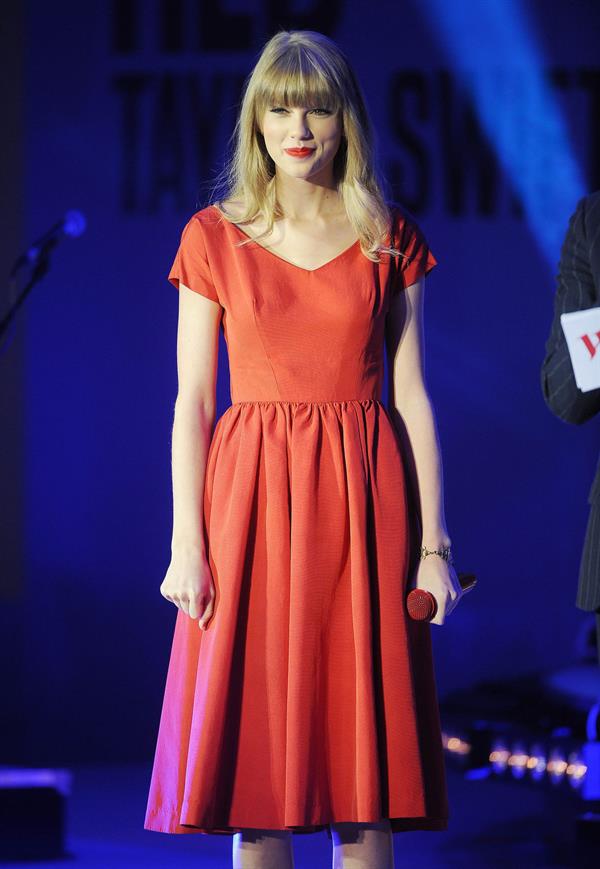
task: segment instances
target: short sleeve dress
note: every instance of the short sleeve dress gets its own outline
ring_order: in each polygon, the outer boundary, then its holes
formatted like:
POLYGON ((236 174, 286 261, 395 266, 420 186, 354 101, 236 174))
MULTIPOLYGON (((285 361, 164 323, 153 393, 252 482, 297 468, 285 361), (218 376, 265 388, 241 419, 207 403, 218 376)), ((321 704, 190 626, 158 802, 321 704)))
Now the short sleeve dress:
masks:
POLYGON ((386 316, 393 296, 426 274, 437 264, 417 223, 393 202, 389 243, 403 254, 382 253, 378 264, 364 256, 358 241, 319 268, 308 270, 287 261, 254 240, 242 247, 235 245, 249 236, 210 205, 194 214, 185 227, 168 280, 177 288, 180 282, 220 306, 229 361, 231 404, 216 422, 208 451, 203 500, 203 533, 216 596, 213 616, 205 631, 181 610, 177 610, 144 825, 145 829, 173 833, 232 833, 243 828, 287 829, 299 833, 327 830, 331 822, 375 822, 389 817, 392 831, 446 829, 448 814, 445 768, 429 623, 410 620, 405 606, 410 563, 421 543, 411 531, 402 443, 381 397, 386 316))

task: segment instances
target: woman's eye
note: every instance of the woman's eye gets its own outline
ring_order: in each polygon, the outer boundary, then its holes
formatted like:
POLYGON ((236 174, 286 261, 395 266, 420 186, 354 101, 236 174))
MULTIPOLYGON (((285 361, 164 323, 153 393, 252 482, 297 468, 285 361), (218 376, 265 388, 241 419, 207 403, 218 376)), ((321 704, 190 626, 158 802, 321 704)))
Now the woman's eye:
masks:
MULTIPOLYGON (((323 113, 327 115, 331 114, 331 110, 324 108, 316 108, 312 110, 314 112, 323 113)), ((284 107, 273 107, 269 110, 274 113, 284 112, 288 110, 284 107)))

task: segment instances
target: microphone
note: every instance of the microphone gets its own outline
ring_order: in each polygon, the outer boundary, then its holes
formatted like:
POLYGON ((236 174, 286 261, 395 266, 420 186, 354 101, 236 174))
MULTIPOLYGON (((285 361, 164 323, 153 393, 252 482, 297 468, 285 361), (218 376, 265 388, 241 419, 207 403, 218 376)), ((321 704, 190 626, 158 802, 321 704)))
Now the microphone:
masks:
MULTIPOLYGON (((412 589, 407 596, 407 606, 408 612, 411 618, 418 621, 429 621, 434 618, 437 611, 437 602, 433 594, 423 589, 412 589)), ((458 579, 464 593, 473 588, 477 581, 475 574, 462 573, 458 573, 458 579)))
POLYGON ((86 218, 79 210, 71 210, 65 213, 64 217, 55 224, 43 235, 31 244, 27 251, 17 259, 11 271, 11 278, 21 266, 27 263, 34 264, 64 236, 75 238, 83 234, 87 225, 86 218))
POLYGON ((11 289, 11 296, 14 296, 17 283, 17 273, 22 266, 29 264, 33 266, 28 282, 16 297, 11 306, 0 321, 0 339, 8 328, 18 310, 33 287, 48 271, 50 264, 50 252, 63 236, 78 237, 86 230, 86 220, 83 214, 76 210, 70 210, 53 226, 30 246, 25 253, 20 255, 15 262, 9 274, 9 285, 11 289))

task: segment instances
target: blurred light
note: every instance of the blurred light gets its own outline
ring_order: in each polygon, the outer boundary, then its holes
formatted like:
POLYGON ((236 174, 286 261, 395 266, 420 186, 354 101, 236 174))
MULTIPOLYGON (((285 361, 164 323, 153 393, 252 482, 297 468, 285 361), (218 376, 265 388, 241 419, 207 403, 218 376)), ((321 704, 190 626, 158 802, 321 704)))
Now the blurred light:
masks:
POLYGON ((481 780, 487 778, 489 778, 492 772, 491 768, 488 765, 483 767, 477 768, 467 770, 464 775, 465 780, 481 780))
POLYGON ((586 728, 587 738, 589 742, 596 742, 600 737, 600 729, 598 725, 600 713, 600 702, 596 702, 589 710, 586 722, 586 728))
POLYGON ((509 755, 507 763, 512 772, 513 777, 518 778, 522 778, 527 771, 529 759, 529 754, 524 749, 522 745, 518 744, 513 747, 513 752, 509 755))
POLYGON ((471 744, 457 736, 449 736, 443 732, 442 737, 442 743, 444 748, 448 751, 455 754, 465 755, 469 753, 471 749, 471 744))
POLYGON ((74 237, 79 237, 85 231, 87 224, 86 218, 84 216, 79 210, 70 210, 65 214, 64 221, 64 233, 69 236, 74 237))
MULTIPOLYGON (((550 781, 555 784, 568 780, 571 787, 578 788, 586 779, 588 767, 580 750, 572 750, 566 759, 564 750, 556 745, 550 752, 540 741, 534 742, 529 749, 521 739, 517 741, 509 748, 504 737, 496 736, 491 741, 492 747, 483 766, 469 769, 464 776, 471 780, 484 778, 493 773, 501 774, 509 770, 512 777, 519 779, 527 778, 535 782, 550 781)), ((473 750, 472 744, 461 737, 442 732, 443 747, 449 752, 455 755, 467 755, 473 750)))
POLYGON ((427 23, 434 28, 473 102, 481 127, 495 151, 509 181, 522 202, 526 218, 552 270, 557 263, 569 216, 573 213, 577 200, 586 193, 581 171, 572 152, 566 127, 555 94, 546 79, 547 61, 536 42, 522 5, 515 0, 489 0, 477 3, 470 0, 427 0, 427 23))
POLYGON ((546 752, 543 746, 538 743, 534 743, 531 747, 530 755, 528 764, 528 768, 530 772, 530 777, 535 781, 539 781, 544 778, 546 771, 547 763, 546 752))
POLYGON ((562 779, 566 773, 568 765, 567 762, 562 754, 558 749, 554 749, 551 753, 547 765, 547 772, 551 780, 556 783, 562 779))
POLYGON ((587 772, 587 765, 581 761, 580 755, 576 752, 574 752, 569 755, 569 760, 566 772, 572 787, 576 788, 581 785, 587 772))
POLYGON ((507 767, 509 758, 511 754, 504 744, 500 742, 495 742, 489 757, 490 762, 493 768, 497 772, 503 772, 507 767))
POLYGON ((551 735, 554 738, 558 739, 566 737, 570 737, 572 734, 572 728, 568 726, 558 726, 552 730, 551 735))

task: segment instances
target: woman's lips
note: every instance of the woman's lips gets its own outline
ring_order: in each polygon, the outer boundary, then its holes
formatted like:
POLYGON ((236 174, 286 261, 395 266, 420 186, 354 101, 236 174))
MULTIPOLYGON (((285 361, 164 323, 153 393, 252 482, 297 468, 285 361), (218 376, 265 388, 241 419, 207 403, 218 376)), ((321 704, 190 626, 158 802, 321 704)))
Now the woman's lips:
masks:
POLYGON ((313 153, 314 148, 302 148, 300 149, 294 148, 292 149, 285 149, 285 152, 291 156, 296 157, 304 157, 309 155, 313 153))

